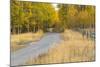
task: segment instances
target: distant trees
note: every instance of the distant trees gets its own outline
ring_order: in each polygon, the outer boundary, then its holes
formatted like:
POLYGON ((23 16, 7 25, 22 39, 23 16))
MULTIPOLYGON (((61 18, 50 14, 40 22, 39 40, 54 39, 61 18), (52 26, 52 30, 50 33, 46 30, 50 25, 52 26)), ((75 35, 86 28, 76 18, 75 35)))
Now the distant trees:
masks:
POLYGON ((81 28, 85 27, 86 28, 92 26, 92 27, 95 26, 95 7, 94 6, 84 5, 71 5, 73 4, 69 5, 63 4, 62 5, 58 5, 59 7, 59 14, 60 22, 63 24, 64 28, 81 28))
POLYGON ((49 3, 45 3, 31 2, 21 1, 11 0, 11 33, 16 34, 18 34, 28 32, 35 32, 41 29, 42 30, 45 32, 47 31, 47 28, 54 28, 53 31, 56 32, 63 31, 67 28, 73 29, 76 28, 83 28, 94 27, 95 25, 95 8, 94 6, 84 5, 78 5, 62 4, 58 4, 58 10, 55 10, 54 6, 53 5, 49 3))

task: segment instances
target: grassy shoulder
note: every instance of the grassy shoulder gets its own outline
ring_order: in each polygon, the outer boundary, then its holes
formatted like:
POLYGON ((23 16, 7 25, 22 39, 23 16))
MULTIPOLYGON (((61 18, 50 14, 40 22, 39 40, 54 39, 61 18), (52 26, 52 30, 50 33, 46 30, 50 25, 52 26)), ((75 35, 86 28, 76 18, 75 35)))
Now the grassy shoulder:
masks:
POLYGON ((50 48, 52 49, 48 50, 48 53, 41 55, 34 59, 30 58, 26 63, 27 64, 43 64, 58 63, 73 62, 77 62, 90 61, 94 61, 95 59, 95 42, 92 40, 85 38, 83 38, 81 34, 78 32, 70 30, 67 30, 63 33, 61 33, 62 41, 58 44, 60 45, 56 44, 55 48, 50 48))
POLYGON ((28 46, 28 43, 33 42, 40 40, 40 38, 43 36, 43 32, 41 31, 39 31, 35 33, 26 33, 14 35, 11 35, 11 52, 14 52, 27 46, 28 46))

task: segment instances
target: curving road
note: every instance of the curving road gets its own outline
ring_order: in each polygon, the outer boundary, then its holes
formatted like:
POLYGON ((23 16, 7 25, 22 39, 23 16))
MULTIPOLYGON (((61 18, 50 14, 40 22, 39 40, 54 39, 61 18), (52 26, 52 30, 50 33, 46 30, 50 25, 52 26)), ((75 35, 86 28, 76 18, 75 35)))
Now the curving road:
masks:
POLYGON ((33 44, 33 43, 26 44, 29 45, 29 46, 21 49, 13 53, 11 53, 11 66, 15 66, 24 65, 24 64, 28 59, 32 57, 33 58, 35 58, 44 53, 47 53, 50 48, 56 46, 52 43, 57 43, 61 40, 60 35, 59 33, 48 33, 43 36, 45 37, 40 38, 42 39, 38 41, 33 44))

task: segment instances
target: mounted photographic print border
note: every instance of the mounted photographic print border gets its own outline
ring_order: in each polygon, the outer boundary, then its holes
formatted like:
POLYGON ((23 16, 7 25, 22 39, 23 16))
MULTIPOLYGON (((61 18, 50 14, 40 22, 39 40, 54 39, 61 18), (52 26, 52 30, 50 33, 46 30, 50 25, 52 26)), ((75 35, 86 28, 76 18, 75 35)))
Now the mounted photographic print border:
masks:
POLYGON ((10 4, 11 14, 10 12, 11 16, 11 46, 10 44, 11 52, 11 58, 10 56, 11 62, 11 66, 25 66, 35 65, 50 64, 69 63, 88 62, 96 61, 95 60, 95 6, 93 5, 84 5, 57 3, 41 2, 21 1, 11 0, 11 6, 10 4))

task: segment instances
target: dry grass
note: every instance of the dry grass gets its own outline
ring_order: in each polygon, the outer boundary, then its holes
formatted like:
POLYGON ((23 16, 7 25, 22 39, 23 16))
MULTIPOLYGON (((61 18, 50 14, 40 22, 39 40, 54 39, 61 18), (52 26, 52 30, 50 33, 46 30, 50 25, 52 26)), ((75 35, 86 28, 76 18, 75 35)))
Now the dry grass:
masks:
POLYGON ((14 52, 18 50, 27 46, 28 46, 27 43, 36 41, 40 39, 43 35, 43 32, 41 31, 36 32, 38 33, 25 33, 21 34, 17 35, 19 34, 15 35, 11 35, 11 52, 14 52))
POLYGON ((95 45, 94 41, 84 38, 84 40, 81 34, 77 32, 70 30, 66 30, 65 32, 61 34, 62 38, 62 39, 61 43, 56 45, 55 48, 50 49, 47 54, 44 54, 40 56, 39 57, 34 59, 30 58, 26 63, 27 64, 45 64, 54 63, 58 63, 73 62, 77 62, 90 61, 94 61, 95 59, 95 45))

